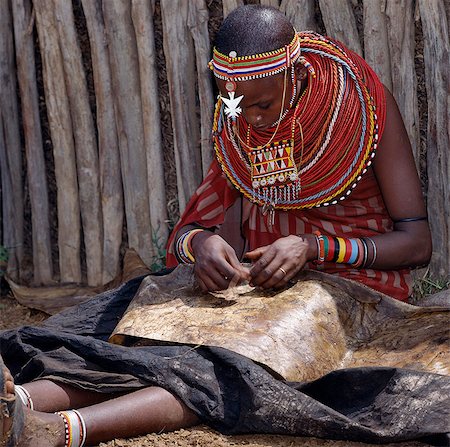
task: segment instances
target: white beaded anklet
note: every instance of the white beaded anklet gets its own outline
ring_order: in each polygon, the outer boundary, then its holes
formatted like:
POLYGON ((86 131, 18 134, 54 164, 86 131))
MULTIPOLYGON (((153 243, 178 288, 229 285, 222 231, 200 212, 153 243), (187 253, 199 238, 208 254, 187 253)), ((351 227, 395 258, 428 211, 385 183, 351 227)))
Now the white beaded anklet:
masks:
POLYGON ((30 395, 29 393, 23 386, 19 385, 14 385, 15 394, 20 398, 23 404, 23 405, 32 410, 34 409, 34 405, 30 395))
POLYGON ((83 447, 87 438, 87 434, 85 422, 83 418, 80 413, 76 410, 72 410, 68 411, 61 411, 54 413, 60 415, 64 422, 65 432, 65 447, 83 447))

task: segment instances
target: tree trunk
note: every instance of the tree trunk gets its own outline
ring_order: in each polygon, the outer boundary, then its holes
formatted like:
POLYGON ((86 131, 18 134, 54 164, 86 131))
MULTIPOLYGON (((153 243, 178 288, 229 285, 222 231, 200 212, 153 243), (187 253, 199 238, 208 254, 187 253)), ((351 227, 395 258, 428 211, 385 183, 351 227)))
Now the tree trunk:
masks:
POLYGON ((196 57, 198 91, 200 107, 200 116, 202 173, 204 178, 209 169, 214 156, 211 137, 213 116, 214 102, 212 82, 213 76, 208 66, 211 56, 211 48, 208 31, 208 11, 206 5, 205 0, 192 0, 189 4, 189 8, 188 25, 194 40, 196 57))
POLYGON ((13 11, 17 72, 21 101, 23 128, 25 147, 29 194, 30 196, 32 228, 33 281, 34 285, 47 285, 51 283, 53 275, 53 271, 50 232, 48 194, 45 163, 39 113, 38 96, 36 78, 33 35, 32 31, 34 19, 31 13, 31 5, 29 0, 15 0, 12 4, 13 11))
POLYGON ((331 2, 327 0, 319 0, 319 3, 322 16, 326 29, 327 35, 342 42, 350 49, 360 55, 363 54, 360 41, 357 30, 356 23, 351 3, 347 0, 335 0, 331 2))
POLYGON ((103 243, 99 180, 98 155, 94 125, 89 102, 87 86, 81 56, 81 52, 78 45, 71 2, 54 0, 54 12, 56 20, 65 75, 66 87, 69 98, 71 118, 72 116, 76 158, 81 215, 86 256, 87 276, 88 286, 95 286, 101 284, 102 274, 102 247, 103 243))
POLYGON ((63 62, 59 45, 53 10, 54 6, 52 0, 40 0, 34 4, 38 34, 43 66, 43 75, 46 103, 54 155, 55 174, 57 186, 58 238, 60 277, 62 282, 81 282, 80 251, 80 214, 76 168, 75 153, 69 104, 64 78, 63 62))
POLYGON ((109 53, 112 73, 116 123, 119 137, 119 145, 129 247, 135 249, 146 264, 150 265, 155 254, 151 236, 151 227, 148 194, 147 160, 145 148, 142 114, 142 99, 140 93, 140 88, 138 56, 135 33, 131 18, 131 6, 129 2, 123 1, 108 1, 103 3, 103 11, 109 47, 109 53))
POLYGON ((161 0, 161 7, 163 27, 163 38, 170 98, 170 102, 173 130, 179 204, 180 213, 182 213, 189 199, 194 193, 202 177, 199 148, 198 143, 199 139, 198 124, 195 114, 196 103, 195 90, 195 56, 191 36, 187 27, 187 22, 189 3, 183 0, 161 0))
POLYGON ((392 92, 397 102, 403 118, 408 135, 410 139, 417 166, 418 164, 420 147, 419 132, 419 122, 417 88, 417 80, 414 62, 414 50, 415 46, 414 33, 414 0, 399 0, 387 2, 386 12, 387 18, 388 39, 390 50, 392 74, 392 92))
POLYGON ((12 21, 9 0, 0 0, 0 108, 0 113, 2 118, 3 134, 5 156, 4 165, 8 171, 9 190, 3 190, 3 194, 7 192, 12 195, 6 199, 9 203, 10 211, 12 220, 4 224, 9 227, 7 233, 5 227, 5 243, 8 250, 8 274, 15 279, 21 277, 21 266, 23 258, 23 240, 24 215, 22 185, 22 160, 19 121, 14 52, 14 44, 12 30, 12 21))
POLYGON ((315 0, 282 0, 280 8, 291 22, 297 31, 305 31, 309 30, 313 31, 317 31, 317 24, 315 18, 315 0))
POLYGON ((365 59, 376 72, 380 79, 391 92, 392 90, 392 80, 390 59, 385 10, 386 6, 386 0, 365 0, 363 5, 364 11, 363 15, 364 31, 364 55, 365 59))
POLYGON ((95 90, 99 157, 99 175, 103 222, 103 260, 102 283, 106 284, 118 275, 120 266, 120 248, 122 239, 123 219, 124 215, 122 183, 120 169, 120 161, 117 132, 114 114, 114 109, 111 74, 105 28, 101 8, 100 0, 82 0, 83 7, 90 43, 94 84, 95 90))
POLYGON ((428 187, 428 205, 430 224, 433 237, 433 255, 431 263, 431 271, 434 276, 449 277, 450 267, 450 191, 449 187, 450 171, 450 94, 450 76, 449 72, 450 62, 450 47, 447 18, 443 3, 438 0, 419 0, 419 4, 424 38, 424 50, 425 72, 428 107, 427 152, 428 187))

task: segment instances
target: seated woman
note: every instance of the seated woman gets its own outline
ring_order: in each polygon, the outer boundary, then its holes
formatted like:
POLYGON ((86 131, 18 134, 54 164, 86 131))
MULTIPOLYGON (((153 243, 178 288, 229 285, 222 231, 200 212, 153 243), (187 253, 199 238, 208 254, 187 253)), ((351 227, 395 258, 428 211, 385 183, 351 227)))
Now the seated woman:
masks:
MULTIPOLYGON (((411 292, 410 268, 428 263, 432 249, 426 210, 407 135, 395 101, 365 62, 341 44, 313 33, 296 33, 283 14, 269 7, 245 6, 232 11, 219 31, 211 65, 220 93, 215 110, 213 135, 216 160, 186 209, 169 243, 168 266, 194 261, 196 277, 204 290, 219 290, 246 280, 263 288, 281 288, 303 268, 318 269, 358 281, 405 302, 411 292), (249 270, 240 263, 245 257, 254 263, 249 270)), ((353 421, 351 414, 341 416, 303 394, 294 396, 294 390, 245 358, 206 346, 194 352, 186 347, 124 347, 108 344, 107 338, 139 284, 137 280, 97 303, 104 313, 113 306, 117 316, 103 320, 86 306, 79 308, 77 318, 85 324, 78 332, 72 315, 65 320, 71 331, 65 327, 58 333, 50 326, 9 331, 0 336, 0 352, 20 385, 15 385, 8 369, 0 362, 1 446, 44 447, 93 445, 110 439, 191 426, 201 421, 226 432, 267 430, 272 433, 301 434, 378 441, 402 438, 394 435, 379 435, 353 421), (268 407, 264 399, 250 398, 249 385, 273 395, 287 404, 268 407), (298 419, 289 425, 286 415, 277 419, 273 416, 284 408, 298 419), (312 421, 301 412, 314 407, 318 418, 312 421), (327 418, 334 419, 333 431, 327 418)), ((441 419, 431 410, 417 414, 416 426, 430 426, 431 421, 441 419)), ((439 391, 443 386, 443 377, 428 375, 425 381, 439 391)), ((398 372, 388 371, 389 381, 398 372)))
POLYGON ((194 195, 176 228, 169 246, 168 264, 195 262, 195 272, 204 290, 220 290, 228 287, 230 283, 250 279, 253 284, 265 288, 282 287, 303 268, 317 269, 355 280, 405 302, 412 292, 411 267, 428 264, 431 254, 431 241, 425 205, 406 130, 394 99, 364 60, 338 43, 311 32, 296 34, 289 23, 273 11, 248 7, 229 16, 218 33, 211 66, 220 92, 213 123, 213 136, 216 159, 202 184, 194 195), (249 272, 239 262, 245 257, 254 263, 249 272))

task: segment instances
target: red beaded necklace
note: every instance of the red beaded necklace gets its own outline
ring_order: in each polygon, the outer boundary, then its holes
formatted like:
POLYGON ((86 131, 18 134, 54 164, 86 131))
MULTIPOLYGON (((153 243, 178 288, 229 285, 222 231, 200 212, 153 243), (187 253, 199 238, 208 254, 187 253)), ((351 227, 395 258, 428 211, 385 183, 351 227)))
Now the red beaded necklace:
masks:
POLYGON ((309 77, 306 93, 301 96, 294 108, 289 111, 276 129, 272 127, 263 131, 256 131, 240 116, 235 127, 223 116, 221 100, 217 102, 213 126, 216 155, 220 165, 231 182, 251 201, 277 209, 294 209, 328 205, 344 199, 355 186, 370 164, 375 151, 378 138, 378 127, 374 104, 384 104, 384 93, 381 83, 374 82, 375 101, 371 96, 359 70, 343 48, 316 33, 300 33, 302 53, 315 70, 316 78, 309 77))

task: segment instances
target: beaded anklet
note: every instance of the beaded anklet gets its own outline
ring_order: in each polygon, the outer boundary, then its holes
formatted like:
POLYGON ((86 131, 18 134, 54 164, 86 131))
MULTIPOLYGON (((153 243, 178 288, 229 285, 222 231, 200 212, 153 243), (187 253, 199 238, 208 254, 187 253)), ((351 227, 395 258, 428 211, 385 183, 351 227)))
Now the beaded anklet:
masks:
POLYGON ((316 264, 321 264, 326 261, 329 262, 349 264, 356 268, 369 268, 373 266, 376 260, 377 250, 375 242, 370 238, 348 238, 325 236, 316 230, 315 234, 318 251, 318 256, 316 264), (369 249, 368 242, 370 242, 372 249, 372 258, 369 263, 369 249))
POLYGON ((179 262, 187 264, 191 264, 195 263, 195 259, 194 255, 192 251, 191 242, 194 235, 205 230, 201 229, 194 229, 186 232, 181 235, 178 239, 175 245, 175 254, 179 262))
POLYGON ((68 411, 61 411, 54 413, 59 415, 64 421, 65 433, 65 443, 64 447, 83 447, 85 443, 87 436, 87 432, 85 422, 83 418, 80 413, 76 410, 72 410, 68 411))
POLYGON ((29 393, 23 386, 19 385, 14 385, 15 394, 20 398, 23 404, 23 405, 32 410, 34 409, 34 405, 30 395, 29 393))

